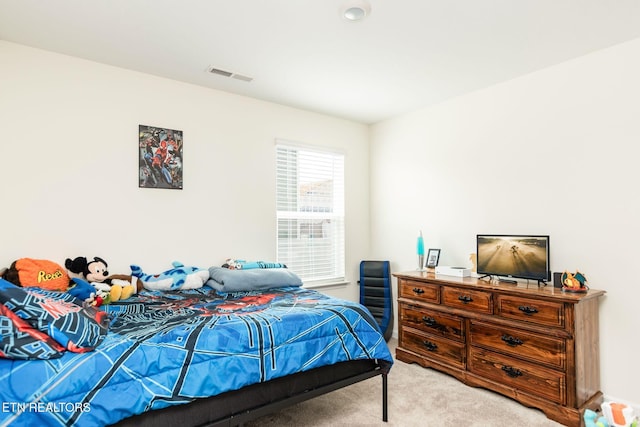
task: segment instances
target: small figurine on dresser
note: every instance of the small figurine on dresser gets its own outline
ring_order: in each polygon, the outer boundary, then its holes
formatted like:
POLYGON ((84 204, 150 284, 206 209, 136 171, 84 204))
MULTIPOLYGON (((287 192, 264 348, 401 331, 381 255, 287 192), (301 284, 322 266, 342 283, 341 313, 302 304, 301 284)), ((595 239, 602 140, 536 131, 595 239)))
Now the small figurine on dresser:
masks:
POLYGON ((568 292, 582 293, 586 293, 589 289, 586 284, 587 280, 585 276, 577 270, 575 274, 572 274, 565 270, 561 277, 562 286, 562 290, 568 292))

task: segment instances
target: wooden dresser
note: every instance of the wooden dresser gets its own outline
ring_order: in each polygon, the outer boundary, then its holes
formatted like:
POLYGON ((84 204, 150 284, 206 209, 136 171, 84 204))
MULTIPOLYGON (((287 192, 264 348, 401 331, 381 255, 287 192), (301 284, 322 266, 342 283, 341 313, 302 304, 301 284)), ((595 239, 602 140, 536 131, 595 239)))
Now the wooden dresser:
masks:
POLYGON ((541 409, 549 418, 568 426, 581 426, 584 408, 597 409, 602 402, 602 394, 600 390, 598 303, 605 291, 591 290, 587 294, 566 293, 550 285, 539 288, 536 283, 514 285, 469 278, 460 278, 416 271, 396 274, 398 285, 399 342, 396 352, 397 359, 406 362, 414 362, 452 375, 467 385, 484 387, 512 398, 527 406, 541 409))

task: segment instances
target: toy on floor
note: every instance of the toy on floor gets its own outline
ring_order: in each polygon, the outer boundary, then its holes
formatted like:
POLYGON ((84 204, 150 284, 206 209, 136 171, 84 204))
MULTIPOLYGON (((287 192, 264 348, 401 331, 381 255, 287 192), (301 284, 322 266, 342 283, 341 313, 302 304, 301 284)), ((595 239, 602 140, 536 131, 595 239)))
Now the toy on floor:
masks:
POLYGON ((174 268, 155 275, 145 274, 139 266, 135 265, 131 265, 132 275, 140 279, 145 289, 165 291, 169 290, 196 289, 202 287, 209 278, 209 270, 196 267, 188 267, 181 263, 174 261, 172 264, 174 268))
POLYGON ((637 420, 635 417, 633 408, 623 403, 609 402, 604 402, 601 406, 604 414, 611 427, 630 427, 637 424, 637 420))
POLYGON ((594 410, 586 409, 583 416, 584 422, 584 427, 609 427, 609 424, 607 420, 604 416, 599 416, 594 410))

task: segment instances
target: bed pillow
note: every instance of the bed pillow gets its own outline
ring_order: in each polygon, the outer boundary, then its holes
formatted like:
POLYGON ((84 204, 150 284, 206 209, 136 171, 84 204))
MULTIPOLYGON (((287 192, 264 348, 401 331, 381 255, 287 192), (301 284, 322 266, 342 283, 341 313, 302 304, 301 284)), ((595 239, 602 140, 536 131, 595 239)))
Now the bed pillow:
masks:
POLYGON ((79 353, 90 351, 99 345, 106 336, 109 321, 107 313, 100 311, 94 307, 84 307, 81 301, 69 294, 45 290, 38 288, 21 288, 5 280, 0 279, 0 302, 6 307, 32 327, 46 334, 60 344, 66 350, 79 353))
POLYGON ((287 268, 280 268, 237 270, 233 270, 221 267, 209 267, 210 278, 206 284, 215 289, 222 292, 238 292, 270 289, 277 287, 302 286, 302 279, 287 268))

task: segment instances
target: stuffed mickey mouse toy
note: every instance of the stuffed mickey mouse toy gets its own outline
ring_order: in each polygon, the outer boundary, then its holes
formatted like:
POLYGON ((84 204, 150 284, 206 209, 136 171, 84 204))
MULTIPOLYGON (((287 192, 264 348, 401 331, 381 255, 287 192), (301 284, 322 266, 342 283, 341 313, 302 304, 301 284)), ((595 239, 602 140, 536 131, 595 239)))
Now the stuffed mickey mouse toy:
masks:
POLYGON ((65 264, 66 269, 70 272, 72 277, 77 277, 82 278, 89 282, 101 282, 108 277, 107 263, 101 257, 94 257, 92 261, 87 261, 87 257, 76 257, 74 260, 66 259, 65 264))
POLYGON ((116 276, 109 277, 106 261, 99 257, 95 257, 90 261, 83 257, 77 257, 74 259, 66 259, 65 266, 68 271, 68 275, 73 279, 80 279, 89 282, 96 290, 98 296, 102 298, 103 303, 115 302, 121 299, 126 299, 136 292, 136 288, 129 282, 117 279, 116 276))

